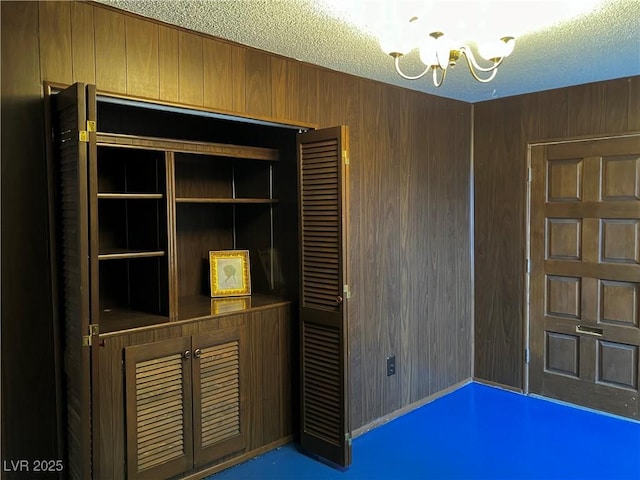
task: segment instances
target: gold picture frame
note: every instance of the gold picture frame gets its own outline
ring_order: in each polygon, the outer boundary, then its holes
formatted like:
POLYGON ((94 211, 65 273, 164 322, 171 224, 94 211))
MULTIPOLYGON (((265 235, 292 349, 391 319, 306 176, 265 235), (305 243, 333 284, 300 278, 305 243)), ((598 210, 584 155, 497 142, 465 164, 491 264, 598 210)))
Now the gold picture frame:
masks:
POLYGON ((221 251, 209 251, 211 297, 247 296, 251 294, 249 254, 249 250, 225 250, 221 251))

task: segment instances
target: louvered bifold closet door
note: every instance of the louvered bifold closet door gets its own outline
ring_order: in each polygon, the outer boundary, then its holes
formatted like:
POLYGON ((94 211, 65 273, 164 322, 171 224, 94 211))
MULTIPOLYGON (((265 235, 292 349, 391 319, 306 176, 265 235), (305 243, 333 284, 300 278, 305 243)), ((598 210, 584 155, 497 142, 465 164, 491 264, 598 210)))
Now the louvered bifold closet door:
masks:
POLYGON ((193 465, 191 354, 191 341, 189 336, 155 343, 125 348, 126 415, 127 435, 127 479, 153 479, 168 478, 191 469, 193 465))
POLYGON ((83 346, 83 336, 89 336, 90 312, 89 225, 88 208, 88 146, 86 132, 86 85, 75 84, 52 97, 52 113, 56 159, 58 163, 58 196, 57 215, 58 227, 61 233, 62 277, 62 306, 64 321, 64 354, 67 420, 68 474, 70 478, 83 480, 92 478, 91 353, 89 345, 83 346))
POLYGON ((246 401, 245 394, 247 383, 245 377, 246 371, 246 353, 239 328, 234 327, 194 336, 192 342, 194 353, 193 365, 194 447, 195 467, 200 466, 234 453, 242 451, 246 445, 246 429, 244 409, 246 401))
POLYGON ((346 279, 348 185, 348 137, 347 126, 304 132, 298 136, 299 193, 301 257, 301 281, 300 304, 301 337, 301 445, 303 449, 341 467, 351 464, 351 447, 348 402, 347 305, 345 301, 346 279))

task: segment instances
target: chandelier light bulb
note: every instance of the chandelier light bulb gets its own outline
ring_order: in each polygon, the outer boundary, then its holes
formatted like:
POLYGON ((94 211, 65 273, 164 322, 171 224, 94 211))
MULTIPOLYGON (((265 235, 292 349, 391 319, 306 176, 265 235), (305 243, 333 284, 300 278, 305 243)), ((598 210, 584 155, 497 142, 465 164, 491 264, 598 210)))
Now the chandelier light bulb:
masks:
POLYGON ((438 62, 439 66, 443 69, 445 69, 449 66, 450 52, 452 44, 453 43, 440 32, 435 32, 429 35, 436 39, 436 50, 438 62))
POLYGON ((411 51, 413 47, 410 40, 405 36, 403 30, 397 27, 393 28, 389 28, 384 36, 380 37, 379 41, 382 51, 388 55, 397 56, 405 55, 411 51))
POLYGON ((437 54, 437 40, 434 38, 429 36, 421 41, 419 48, 419 55, 420 59, 424 65, 429 66, 438 66, 439 64, 437 54))
POLYGON ((507 36, 509 37, 503 37, 499 40, 503 43, 503 57, 508 57, 513 51, 515 47, 515 38, 513 37, 507 36))
POLYGON ((483 59, 490 60, 495 60, 509 56, 513 52, 515 45, 515 39, 512 37, 504 37, 497 40, 482 43, 478 45, 478 52, 483 59))

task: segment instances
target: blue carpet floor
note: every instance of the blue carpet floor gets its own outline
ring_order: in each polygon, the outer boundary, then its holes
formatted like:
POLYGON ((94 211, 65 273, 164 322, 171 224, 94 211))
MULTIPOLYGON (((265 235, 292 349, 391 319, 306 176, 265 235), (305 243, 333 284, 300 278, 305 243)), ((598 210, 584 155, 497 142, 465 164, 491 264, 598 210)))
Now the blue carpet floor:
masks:
POLYGON ((478 384, 472 383, 355 439, 353 443, 353 464, 348 470, 341 472, 299 453, 293 445, 285 446, 213 476, 209 480, 292 480, 321 479, 325 480, 384 479, 621 479, 640 480, 640 423, 591 412, 478 384))

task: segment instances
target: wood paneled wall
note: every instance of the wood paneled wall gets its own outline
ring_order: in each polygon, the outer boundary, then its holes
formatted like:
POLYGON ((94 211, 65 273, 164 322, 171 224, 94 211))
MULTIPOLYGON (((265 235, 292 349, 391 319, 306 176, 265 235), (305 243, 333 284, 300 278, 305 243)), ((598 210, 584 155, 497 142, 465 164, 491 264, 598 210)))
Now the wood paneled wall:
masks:
MULTIPOLYGON (((38 3, 11 4, 0 1, 1 29, 1 183, 2 232, 1 255, 1 321, 2 391, 2 460, 37 459, 57 459, 56 406, 54 401, 56 384, 52 366, 54 361, 53 316, 48 249, 47 171, 42 137, 38 132, 44 132, 44 117, 41 96, 38 30, 38 3)), ((13 474, 3 472, 9 479, 13 474)), ((18 473, 15 478, 25 475, 18 473)))
POLYGON ((48 288, 46 168, 42 132, 41 82, 95 82, 98 90, 214 109, 242 115, 328 127, 347 123, 351 136, 351 223, 349 264, 351 284, 350 326, 352 425, 355 429, 471 377, 471 296, 469 218, 471 105, 431 96, 341 74, 147 20, 95 4, 68 2, 2 2, 2 116, 12 114, 12 121, 2 121, 2 210, 3 234, 2 266, 3 350, 3 380, 12 386, 21 378, 18 389, 3 388, 9 459, 34 455, 33 441, 44 443, 37 458, 51 458, 54 421, 51 325, 53 314, 48 288), (385 356, 396 354, 398 374, 386 378, 385 356), (24 422, 42 429, 45 439, 23 429, 24 422), (26 362, 10 356, 25 353, 26 362))
POLYGON ((547 139, 590 135, 611 134, 640 130, 640 76, 512 97, 474 104, 475 249, 475 377, 519 389, 523 388, 525 290, 524 289, 526 236, 525 232, 527 143, 547 139))

